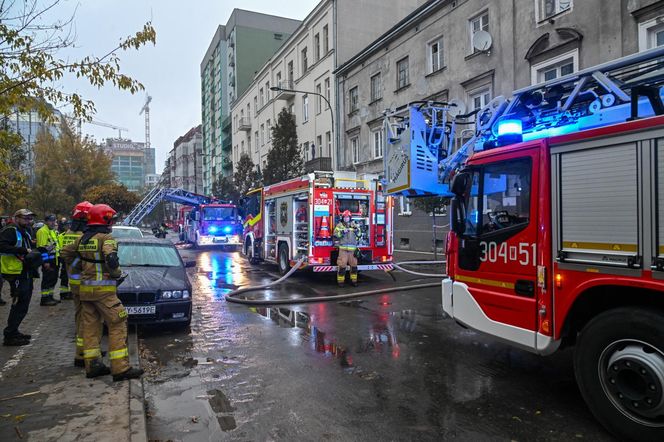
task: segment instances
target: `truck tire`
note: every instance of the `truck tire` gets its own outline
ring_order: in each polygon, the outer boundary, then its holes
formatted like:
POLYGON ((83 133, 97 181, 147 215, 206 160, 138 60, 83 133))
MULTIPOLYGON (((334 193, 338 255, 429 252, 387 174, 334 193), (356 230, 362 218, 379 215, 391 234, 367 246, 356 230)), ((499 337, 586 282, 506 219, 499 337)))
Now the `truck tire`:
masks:
POLYGON ((258 259, 256 259, 255 255, 255 251, 252 240, 248 237, 245 242, 244 251, 246 258, 250 265, 257 265, 258 263, 258 259))
POLYGON ((583 329, 579 335, 574 355, 574 368, 576 380, 582 395, 594 416, 611 432, 621 440, 664 440, 664 314, 661 310, 635 307, 609 310, 592 319, 583 329))
POLYGON ((289 250, 288 245, 282 243, 279 247, 278 259, 278 263, 280 274, 285 275, 291 268, 290 263, 289 250))

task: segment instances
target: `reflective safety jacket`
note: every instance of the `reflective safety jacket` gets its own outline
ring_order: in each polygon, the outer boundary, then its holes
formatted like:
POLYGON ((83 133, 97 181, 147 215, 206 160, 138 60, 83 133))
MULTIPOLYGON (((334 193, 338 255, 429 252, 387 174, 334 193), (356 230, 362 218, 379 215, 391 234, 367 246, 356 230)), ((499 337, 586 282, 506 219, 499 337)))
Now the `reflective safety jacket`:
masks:
POLYGON ((43 262, 50 261, 57 261, 59 254, 59 244, 58 235, 56 231, 48 227, 48 225, 45 225, 38 230, 36 235, 37 247, 43 254, 47 254, 43 262))
POLYGON ((116 281, 122 273, 120 268, 112 269, 107 265, 107 257, 113 253, 117 254, 117 242, 110 233, 96 233, 86 243, 82 243, 83 237, 78 237, 72 244, 65 246, 62 251, 62 257, 67 265, 72 266, 77 257, 80 261, 80 283, 79 294, 81 301, 94 301, 102 298, 109 294, 115 294, 117 289, 116 281))
POLYGON ((357 225, 352 222, 348 225, 340 221, 335 227, 333 235, 340 250, 354 251, 358 246, 359 241, 362 237, 362 233, 357 225))
MULTIPOLYGON (((70 288, 75 295, 78 295, 78 291, 80 284, 81 260, 77 255, 70 264, 65 262, 70 288)), ((82 237, 83 233, 84 232, 68 230, 64 233, 59 235, 59 239, 61 244, 61 253, 64 258, 64 246, 72 246, 78 239, 82 237)))
POLYGON ((20 275, 23 271, 23 262, 22 258, 31 247, 31 237, 27 231, 22 231, 15 224, 11 224, 4 227, 0 232, 0 272, 4 275, 20 275))

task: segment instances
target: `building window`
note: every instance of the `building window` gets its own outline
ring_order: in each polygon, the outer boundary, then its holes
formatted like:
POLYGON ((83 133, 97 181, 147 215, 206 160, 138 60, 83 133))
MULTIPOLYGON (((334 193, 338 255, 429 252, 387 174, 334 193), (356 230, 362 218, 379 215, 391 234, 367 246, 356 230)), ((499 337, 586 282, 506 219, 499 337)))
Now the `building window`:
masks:
POLYGON ((578 71, 578 49, 558 56, 537 64, 532 65, 531 70, 531 80, 532 84, 536 84, 553 80, 572 73, 578 71))
POLYGON ((327 24, 323 28, 323 54, 327 54, 329 51, 329 29, 327 24))
POLYGON ((281 72, 277 72, 276 77, 276 86, 279 87, 283 87, 282 82, 282 76, 281 72))
POLYGON ((476 32, 482 30, 488 32, 489 28, 489 16, 488 11, 484 11, 484 12, 477 16, 469 20, 470 45, 473 53, 478 51, 473 44, 473 38, 476 32))
POLYGON ((384 143, 384 131, 382 128, 372 132, 373 144, 373 155, 374 159, 378 159, 383 157, 384 143))
POLYGON ((322 96, 321 98, 322 92, 322 88, 321 84, 317 84, 315 90, 315 92, 319 95, 316 95, 316 113, 319 114, 322 112, 322 96))
POLYGON ((542 21, 565 11, 571 10, 573 1, 571 0, 537 0, 538 4, 538 20, 542 21))
MULTIPOLYGON (((330 98, 330 79, 328 78, 326 78, 324 82, 325 90, 325 96, 328 102, 329 102, 330 98)), ((328 103, 326 103, 326 110, 329 109, 328 103)))
POLYGON ((287 66, 287 70, 288 80, 291 85, 294 80, 294 72, 293 61, 289 61, 287 66))
POLYGON ((406 88, 409 84, 409 61, 407 57, 397 62, 397 89, 406 88))
POLYGON ((269 102, 271 93, 270 88, 270 81, 266 82, 265 86, 266 102, 269 102))
POLYGON ((265 137, 264 124, 261 124, 260 126, 260 130, 261 146, 264 146, 265 144, 265 137))
POLYGON ((664 45, 664 16, 660 16, 656 18, 639 24, 638 32, 639 44, 639 50, 643 51, 664 45))
POLYGON ((409 198, 400 195, 399 200, 399 211, 398 215, 401 216, 411 216, 412 214, 409 198))
POLYGON ((351 144, 352 158, 353 164, 356 164, 360 162, 359 142, 359 138, 354 136, 351 140, 351 144))
POLYGON ((316 143, 317 155, 320 157, 324 156, 323 154, 323 150, 322 135, 318 135, 316 138, 316 143))
POLYGON ((240 151, 242 155, 243 154, 245 153, 245 142, 243 141, 241 141, 241 147, 240 151))
POLYGON ((428 44, 428 65, 429 73, 435 72, 439 70, 444 66, 443 49, 443 38, 441 37, 432 42, 428 44))
POLYGON ((247 111, 246 115, 249 117, 251 114, 251 108, 250 103, 247 103, 247 111))
POLYGON ((255 152, 258 153, 259 151, 259 136, 258 131, 255 131, 254 136, 254 144, 255 152))
POLYGON ((471 110, 481 109, 485 107, 491 100, 491 90, 488 86, 474 91, 469 94, 470 100, 470 106, 471 110))
POLYGON ((307 122, 309 120, 308 103, 309 105, 308 94, 305 94, 302 99, 303 113, 303 122, 307 122))
POLYGON ((260 104, 261 108, 263 107, 265 102, 264 101, 264 89, 262 88, 260 88, 259 92, 260 104))
POLYGON ((266 122, 266 137, 267 143, 270 143, 271 139, 271 120, 268 119, 266 122))
POLYGON ((320 34, 316 33, 314 37, 314 52, 315 50, 314 57, 314 62, 318 62, 319 61, 321 56, 320 49, 320 34))
POLYGON ((307 72, 308 68, 307 48, 306 47, 301 51, 302 69, 302 75, 303 75, 307 72))
POLYGON ((351 112, 357 111, 359 107, 359 99, 358 88, 357 86, 350 89, 349 93, 349 97, 350 111, 351 112))
POLYGON ((381 74, 379 73, 371 77, 371 101, 374 102, 382 98, 381 79, 381 74))
POLYGON ((295 118, 295 105, 294 103, 289 106, 289 113, 294 116, 292 117, 295 118))
POLYGON ((327 151, 327 155, 331 157, 332 147, 332 141, 331 132, 329 131, 327 132, 326 133, 326 141, 327 151))
POLYGON ((254 116, 257 116, 258 112, 258 100, 256 96, 253 98, 254 104, 254 116))

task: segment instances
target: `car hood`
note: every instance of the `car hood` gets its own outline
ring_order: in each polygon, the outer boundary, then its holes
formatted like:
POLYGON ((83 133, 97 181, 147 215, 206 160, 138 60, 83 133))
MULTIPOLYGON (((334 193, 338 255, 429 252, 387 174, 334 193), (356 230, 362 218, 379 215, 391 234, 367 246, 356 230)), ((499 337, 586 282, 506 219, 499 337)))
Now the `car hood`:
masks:
POLYGON ((118 289, 120 292, 143 291, 172 290, 180 290, 189 289, 189 283, 186 274, 185 269, 181 267, 126 267, 122 270, 127 273, 127 277, 118 289))

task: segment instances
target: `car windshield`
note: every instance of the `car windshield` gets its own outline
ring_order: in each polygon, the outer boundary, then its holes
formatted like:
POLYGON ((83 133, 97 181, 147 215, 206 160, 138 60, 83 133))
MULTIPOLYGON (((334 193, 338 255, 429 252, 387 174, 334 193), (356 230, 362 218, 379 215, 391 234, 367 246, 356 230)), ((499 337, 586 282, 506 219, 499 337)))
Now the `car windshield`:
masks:
POLYGON ((229 221, 234 220, 236 216, 234 208, 224 207, 208 207, 203 210, 203 219, 207 221, 229 221))
POLYGON ((181 266, 181 262, 179 258, 176 250, 173 246, 169 245, 129 243, 120 243, 118 249, 118 253, 121 266, 125 267, 140 266, 150 266, 177 267, 181 266))
POLYGON ((113 237, 117 239, 120 238, 142 238, 144 237, 140 229, 136 228, 115 228, 115 226, 112 230, 113 237))

